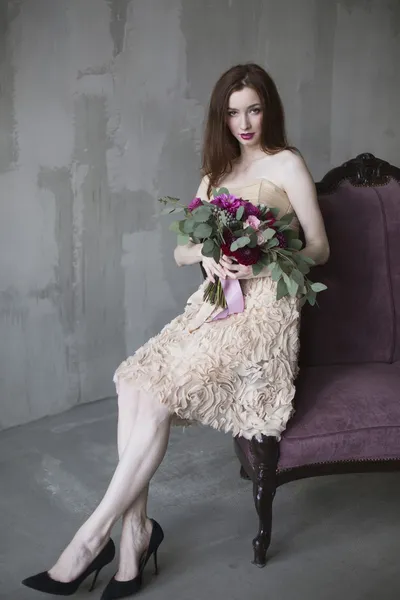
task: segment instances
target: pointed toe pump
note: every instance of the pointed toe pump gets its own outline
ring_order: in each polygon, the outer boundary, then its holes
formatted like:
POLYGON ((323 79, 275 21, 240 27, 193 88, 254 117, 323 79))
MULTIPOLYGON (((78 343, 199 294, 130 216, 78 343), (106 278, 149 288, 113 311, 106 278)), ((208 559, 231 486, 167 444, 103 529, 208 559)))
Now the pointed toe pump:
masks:
POLYGON ((101 600, 114 600, 134 595, 141 589, 143 581, 143 572, 146 565, 153 554, 154 558, 155 573, 158 573, 157 551, 164 538, 164 534, 162 528, 155 520, 151 519, 153 524, 153 528, 148 548, 142 556, 139 565, 139 573, 134 579, 126 581, 117 581, 114 576, 107 585, 101 597, 101 600))
POLYGON ((74 594, 85 579, 93 573, 95 574, 90 590, 93 590, 99 573, 103 567, 110 563, 114 559, 115 553, 115 546, 111 538, 99 554, 79 577, 70 582, 60 582, 55 580, 50 577, 47 571, 36 574, 23 580, 22 584, 29 588, 45 593, 63 596, 68 596, 74 594))

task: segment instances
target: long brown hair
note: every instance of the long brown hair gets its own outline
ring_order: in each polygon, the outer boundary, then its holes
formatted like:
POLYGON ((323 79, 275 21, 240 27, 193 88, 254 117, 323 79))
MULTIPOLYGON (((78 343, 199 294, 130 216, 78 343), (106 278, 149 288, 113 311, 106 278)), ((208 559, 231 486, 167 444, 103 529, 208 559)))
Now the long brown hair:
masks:
POLYGON ((250 63, 232 67, 221 76, 214 87, 210 100, 204 139, 202 171, 209 179, 208 196, 224 175, 232 171, 233 163, 240 155, 240 145, 237 139, 231 133, 227 124, 227 115, 230 97, 233 92, 242 90, 245 86, 253 88, 259 95, 264 117, 262 121, 261 148, 269 154, 274 154, 284 149, 294 149, 288 145, 285 129, 285 121, 283 105, 275 83, 268 73, 257 64, 250 63))

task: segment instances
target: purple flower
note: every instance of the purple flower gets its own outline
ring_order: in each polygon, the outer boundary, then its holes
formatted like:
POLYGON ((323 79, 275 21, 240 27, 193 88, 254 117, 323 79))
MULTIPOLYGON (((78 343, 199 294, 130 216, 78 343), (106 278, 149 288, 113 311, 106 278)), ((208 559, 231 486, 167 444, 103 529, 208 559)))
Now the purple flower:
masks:
POLYGON ((191 211, 192 211, 203 205, 203 201, 198 197, 197 197, 193 199, 188 206, 188 210, 191 211))
POLYGON ((287 246, 287 241, 285 236, 283 232, 276 232, 276 238, 277 238, 279 243, 278 247, 281 248, 286 248, 287 246))
POLYGON ((250 202, 246 202, 245 209, 245 214, 247 217, 252 216, 256 216, 254 217, 260 218, 261 212, 260 214, 260 209, 255 205, 250 202))
POLYGON ((230 214, 235 215, 237 210, 241 206, 246 206, 246 201, 230 194, 223 194, 214 198, 211 202, 211 204, 215 205, 224 210, 228 211, 230 214))

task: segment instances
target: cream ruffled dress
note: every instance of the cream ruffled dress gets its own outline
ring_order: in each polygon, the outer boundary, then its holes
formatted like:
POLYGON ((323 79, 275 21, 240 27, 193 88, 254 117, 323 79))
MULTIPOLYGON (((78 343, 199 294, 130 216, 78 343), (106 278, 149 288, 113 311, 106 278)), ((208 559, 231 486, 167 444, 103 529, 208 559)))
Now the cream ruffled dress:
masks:
MULTIPOLYGON (((118 392, 121 381, 133 390, 139 388, 151 393, 162 403, 166 404, 174 415, 174 424, 199 423, 249 439, 263 435, 280 437, 292 413, 292 402, 295 392, 294 382, 298 369, 300 311, 298 298, 285 297, 276 301, 276 283, 268 276, 241 281, 245 302, 244 312, 232 315, 225 319, 212 321, 215 310, 203 301, 204 282, 189 299, 183 313, 174 319, 118 367, 114 376, 118 392)), ((270 181, 260 178, 251 185, 239 187, 228 186, 229 192, 257 204, 261 203, 280 209, 280 216, 293 210, 286 193, 270 181)), ((299 227, 296 219, 294 226, 299 227)))

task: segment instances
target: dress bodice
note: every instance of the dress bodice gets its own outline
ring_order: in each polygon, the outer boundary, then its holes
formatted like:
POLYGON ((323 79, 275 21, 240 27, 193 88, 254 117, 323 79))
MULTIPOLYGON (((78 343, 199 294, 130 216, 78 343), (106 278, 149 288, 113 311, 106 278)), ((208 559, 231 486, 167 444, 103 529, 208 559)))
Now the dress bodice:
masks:
MULTIPOLYGON (((294 211, 293 207, 285 191, 281 188, 269 180, 263 178, 256 180, 250 184, 241 186, 233 185, 226 185, 222 184, 222 186, 227 188, 231 194, 238 196, 255 204, 264 204, 271 208, 279 208, 279 219, 286 214, 294 211)), ((298 229, 299 225, 296 215, 292 222, 291 227, 298 229)))

